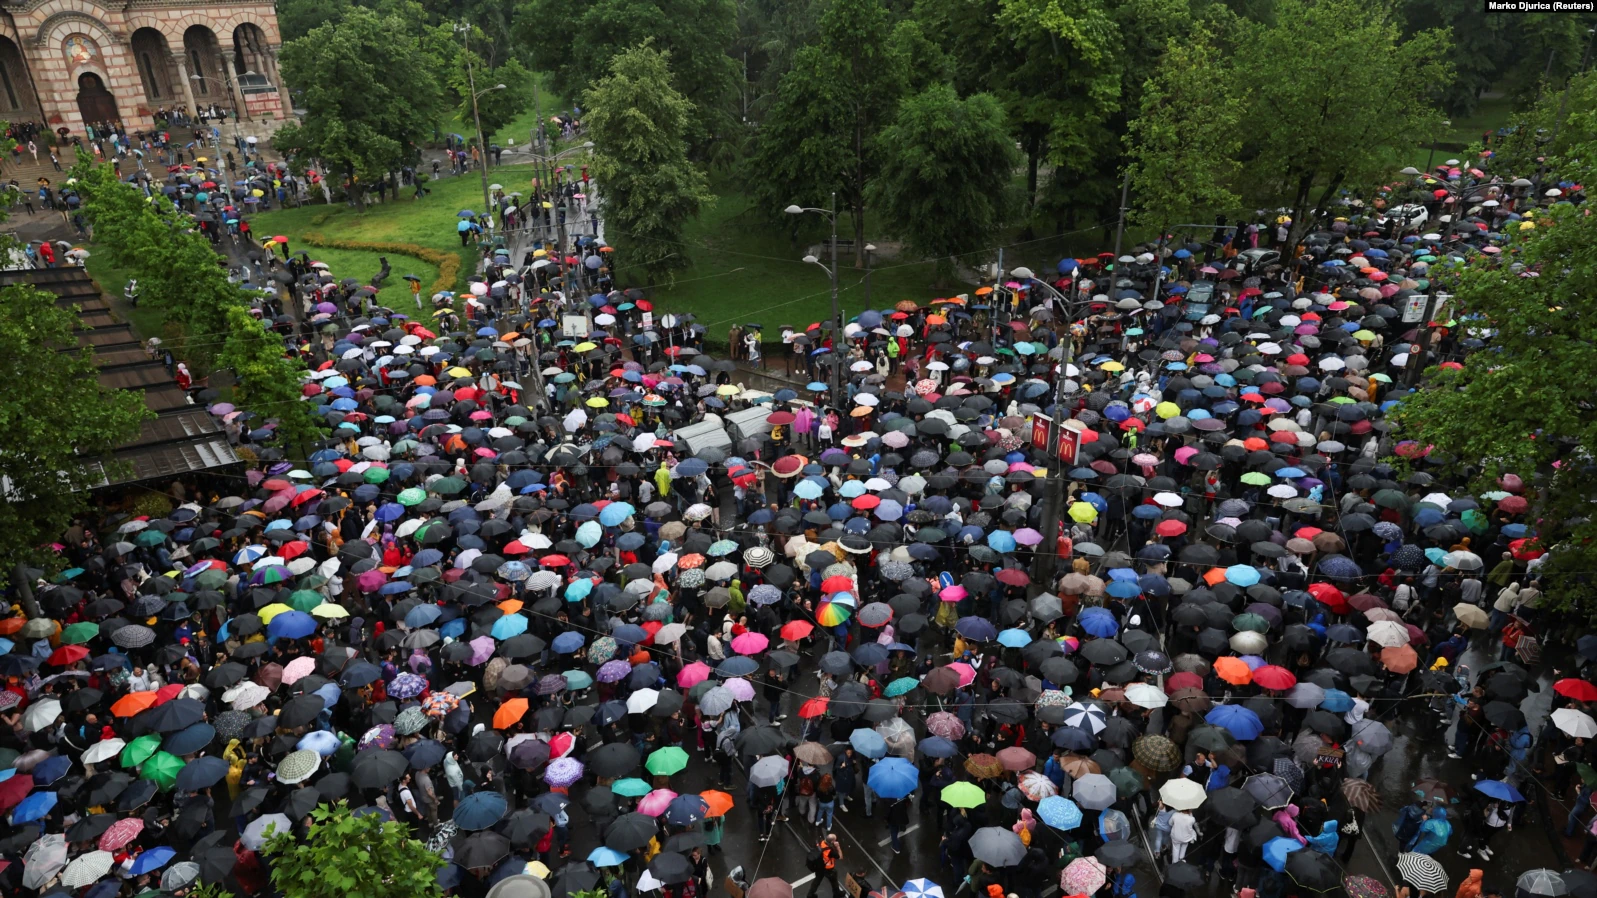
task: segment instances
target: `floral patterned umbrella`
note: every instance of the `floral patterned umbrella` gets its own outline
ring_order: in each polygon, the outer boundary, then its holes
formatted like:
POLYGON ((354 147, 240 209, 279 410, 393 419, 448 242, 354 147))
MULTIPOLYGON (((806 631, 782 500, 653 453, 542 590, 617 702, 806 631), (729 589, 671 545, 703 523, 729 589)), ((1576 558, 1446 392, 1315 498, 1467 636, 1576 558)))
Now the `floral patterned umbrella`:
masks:
POLYGON ((552 760, 545 770, 544 779, 551 787, 562 788, 569 787, 581 779, 584 773, 584 765, 575 759, 567 757, 552 760))

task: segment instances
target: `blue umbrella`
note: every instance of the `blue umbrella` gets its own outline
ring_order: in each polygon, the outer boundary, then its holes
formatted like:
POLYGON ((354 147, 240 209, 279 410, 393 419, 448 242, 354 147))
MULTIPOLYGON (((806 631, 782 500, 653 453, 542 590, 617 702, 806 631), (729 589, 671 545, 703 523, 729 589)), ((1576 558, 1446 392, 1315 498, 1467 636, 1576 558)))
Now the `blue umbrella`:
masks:
POLYGON ((1129 599, 1134 598, 1141 594, 1142 590, 1137 581, 1115 580, 1106 586, 1106 593, 1114 598, 1129 599))
POLYGON ((1319 572, 1328 577, 1339 579, 1354 579, 1362 576, 1363 572, 1358 563, 1343 555, 1329 555, 1322 559, 1318 566, 1319 572))
POLYGON ((748 676, 758 671, 760 666, 755 660, 746 656, 736 656, 723 660, 716 668, 717 674, 725 678, 748 676))
POLYGON ((688 458, 679 463, 676 467, 674 472, 677 477, 696 477, 705 473, 708 469, 708 464, 700 458, 688 458))
POLYGON ((308 637, 316 631, 318 625, 315 619, 305 612, 295 610, 280 613, 272 619, 267 629, 268 637, 273 640, 282 638, 297 639, 308 637))
POLYGON ((1338 714, 1345 713, 1354 707, 1354 702, 1351 696, 1344 691, 1336 689, 1327 689, 1319 707, 1327 711, 1338 714))
POLYGON ((1227 729, 1238 741, 1250 741, 1259 737, 1263 732, 1263 726, 1257 714, 1250 709, 1237 705, 1224 704, 1213 707, 1204 718, 1207 723, 1227 729))
POLYGON ((1225 577, 1226 581, 1240 587, 1245 588, 1258 584, 1261 578, 1259 571, 1250 565, 1232 565, 1225 570, 1225 577))
POLYGON ((888 750, 884 738, 872 729, 856 729, 850 734, 849 741, 853 748, 862 755, 873 760, 884 758, 888 750))
POLYGON ((588 862, 598 868, 620 866, 628 860, 628 855, 605 846, 599 846, 593 850, 587 858, 588 862))
POLYGON ((413 629, 424 628, 435 622, 442 614, 441 610, 436 604, 428 603, 411 608, 405 615, 404 621, 407 626, 413 629))
POLYGON ((1290 853, 1304 848, 1296 839, 1285 837, 1276 837, 1267 842, 1263 848, 1263 857, 1270 867, 1278 872, 1284 872, 1287 858, 1290 853))
POLYGON ((1525 797, 1514 787, 1508 783, 1496 780, 1479 780, 1473 785, 1476 790, 1494 799, 1516 803, 1525 801, 1525 797))
POLYGON ((896 757, 878 760, 870 769, 867 779, 868 786, 879 796, 889 800, 896 800, 906 797, 917 788, 919 781, 918 769, 908 760, 896 757))
POLYGON ((19 825, 44 818, 57 803, 57 796, 55 792, 34 792, 26 797, 13 808, 11 818, 13 825, 19 825))
POLYGON ((490 634, 495 640, 504 640, 526 632, 528 627, 528 619, 520 614, 513 614, 502 617, 493 623, 490 634))
POLYGON ((1067 830, 1075 828, 1082 822, 1083 816, 1079 807, 1070 799, 1055 795, 1044 798, 1037 808, 1038 815, 1046 825, 1056 829, 1067 830))
POLYGON ((1011 628, 1001 631, 996 638, 1000 645, 1011 648, 1021 648, 1031 643, 1032 639, 1029 633, 1024 630, 1011 628))
POLYGON ((603 535, 603 528, 598 522, 589 520, 578 527, 575 536, 576 541, 586 548, 591 548, 599 542, 603 535))
POLYGON ((688 793, 679 795, 670 802, 664 814, 668 823, 675 826, 687 826, 697 822, 705 816, 708 810, 708 803, 700 795, 688 793))
POLYGON ((300 739, 296 746, 297 750, 311 750, 324 757, 330 757, 338 751, 342 744, 336 734, 325 730, 318 730, 308 733, 300 739))
POLYGON ((469 795, 457 805, 453 817, 454 824, 462 830, 475 831, 485 830, 494 825, 503 817, 507 809, 507 801, 503 794, 495 789, 476 791, 469 795))
POLYGON ((1083 631, 1094 637, 1107 638, 1113 637, 1118 633, 1119 625, 1111 613, 1104 609, 1089 608, 1078 617, 1078 621, 1083 631))
POLYGON ((919 752, 927 757, 936 758, 950 758, 958 753, 958 746, 948 739, 937 736, 928 736, 920 741, 917 747, 919 752))
POLYGON ((602 525, 610 527, 618 526, 627 518, 635 514, 635 509, 631 504, 624 502, 612 502, 600 511, 599 521, 602 525))
POLYGON ((133 859, 130 872, 134 876, 140 876, 151 872, 160 868, 170 861, 176 854, 175 850, 168 846, 162 845, 151 848, 140 853, 133 859))
POLYGON ((1008 531, 996 530, 987 534, 987 543, 990 548, 1001 554, 1007 554, 1015 551, 1017 544, 1012 534, 1008 531))
POLYGON ((566 631, 557 635, 551 644, 551 648, 557 653, 564 654, 572 653, 582 648, 585 643, 585 639, 582 633, 574 631, 566 631))
POLYGON ((992 640, 997 636, 997 631, 993 624, 984 618, 972 616, 968 616, 959 619, 956 623, 956 630, 967 639, 977 642, 987 642, 992 640))

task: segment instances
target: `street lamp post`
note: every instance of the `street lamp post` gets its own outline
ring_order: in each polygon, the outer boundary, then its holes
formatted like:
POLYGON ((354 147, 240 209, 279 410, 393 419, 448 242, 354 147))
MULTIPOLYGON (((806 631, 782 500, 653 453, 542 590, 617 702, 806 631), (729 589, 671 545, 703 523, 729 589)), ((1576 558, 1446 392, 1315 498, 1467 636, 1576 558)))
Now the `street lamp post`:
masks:
POLYGON ((474 69, 469 51, 470 26, 460 25, 455 29, 463 35, 463 48, 467 49, 466 62, 468 73, 468 88, 471 93, 472 109, 479 147, 481 183, 485 210, 488 219, 490 231, 494 229, 494 221, 488 183, 488 148, 481 124, 478 103, 479 97, 493 91, 506 89, 506 85, 501 83, 481 91, 475 90, 474 69))
POLYGON ((1054 420, 1049 428, 1045 450, 1048 461, 1048 475, 1044 481, 1043 509, 1041 526, 1045 542, 1035 556, 1029 595, 1033 597, 1051 587, 1057 563, 1057 543, 1063 504, 1064 469, 1057 455, 1064 425, 1064 385, 1069 379, 1068 371, 1074 360, 1074 340, 1068 329, 1074 303, 1056 288, 1044 281, 1036 279, 1034 274, 1028 267, 1017 267, 1010 271, 1011 276, 1050 292, 1060 304, 1060 311, 1068 326, 1054 396, 1054 420))
POLYGON ((865 308, 871 308, 871 277, 872 255, 878 248, 873 244, 867 243, 864 247, 864 258, 866 270, 864 278, 865 298, 865 308))
POLYGON ((833 407, 841 412, 841 349, 844 338, 842 317, 839 302, 837 247, 837 226, 836 191, 831 193, 831 204, 829 209, 790 205, 783 211, 795 215, 811 212, 827 215, 831 225, 830 248, 830 268, 813 255, 805 255, 803 262, 817 265, 828 273, 830 280, 831 306, 834 331, 830 384, 833 407))

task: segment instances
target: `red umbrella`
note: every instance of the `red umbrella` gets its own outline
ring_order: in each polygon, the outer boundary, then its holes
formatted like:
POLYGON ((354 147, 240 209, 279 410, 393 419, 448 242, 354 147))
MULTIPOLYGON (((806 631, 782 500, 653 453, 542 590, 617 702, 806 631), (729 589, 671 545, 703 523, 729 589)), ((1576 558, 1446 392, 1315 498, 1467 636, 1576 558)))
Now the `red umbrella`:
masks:
POLYGON ((563 555, 553 554, 542 557, 539 561, 540 565, 544 567, 560 567, 570 564, 570 559, 563 555))
POLYGON ((808 719, 823 716, 826 712, 829 702, 829 697, 822 696, 807 700, 801 706, 798 712, 800 718, 808 719))
POLYGON ((1583 680, 1575 678, 1564 678, 1554 683, 1554 690, 1560 695, 1584 702, 1597 701, 1597 686, 1583 680))
POLYGON ((1253 671, 1253 682, 1266 689, 1275 690, 1284 690, 1289 689, 1297 683, 1297 677, 1287 669, 1276 665, 1265 665, 1253 671))
POLYGON ((63 645, 56 649, 48 658, 46 663, 53 666, 66 666, 81 661, 87 657, 89 653, 88 649, 81 645, 63 645))
POLYGON ((1333 585, 1326 583, 1314 583, 1308 587, 1307 592, 1317 600, 1324 604, 1336 614, 1345 614, 1351 609, 1344 594, 1333 585))
POLYGON ((834 593, 842 591, 851 591, 853 588, 853 582, 852 578, 845 576, 832 576, 827 578, 823 581, 821 589, 823 593, 834 593))
POLYGON ((1203 678, 1195 673, 1183 671, 1174 673, 1167 678, 1165 686, 1168 694, 1184 688, 1203 689, 1203 678))
POLYGON ((996 579, 1000 582, 1010 586, 1026 586, 1030 581, 1030 576, 1027 571, 1017 568, 1006 568, 997 572, 996 579))
POLYGON ((880 503, 880 498, 872 494, 863 494, 853 499, 851 503, 852 507, 857 510, 868 510, 876 508, 880 503))
POLYGON ((1158 535, 1166 537, 1172 537, 1179 536, 1187 532, 1188 527, 1184 522, 1172 519, 1160 521, 1155 527, 1155 531, 1158 535))
POLYGON ((34 784, 33 778, 28 774, 17 774, 4 781, 0 781, 0 813, 8 811, 19 803, 31 791, 34 784))
POLYGON ((796 416, 792 412, 782 411, 778 411, 770 414, 767 418, 767 423, 777 426, 793 424, 796 420, 796 416))
POLYGON ((784 639, 795 641, 808 637, 814 631, 814 625, 804 620, 794 620, 784 625, 779 632, 784 639))

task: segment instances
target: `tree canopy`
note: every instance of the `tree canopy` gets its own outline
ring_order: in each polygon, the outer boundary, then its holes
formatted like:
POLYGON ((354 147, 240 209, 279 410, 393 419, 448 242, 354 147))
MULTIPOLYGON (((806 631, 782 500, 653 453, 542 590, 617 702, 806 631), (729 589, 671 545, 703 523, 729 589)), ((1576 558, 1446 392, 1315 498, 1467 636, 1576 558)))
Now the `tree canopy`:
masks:
POLYGON ((668 53, 646 46, 627 51, 611 60, 611 73, 597 82, 586 94, 588 134, 593 144, 591 170, 604 188, 602 202, 609 235, 622 253, 622 265, 639 265, 658 277, 689 264, 680 240, 684 226, 712 198, 705 175, 688 157, 687 137, 695 105, 673 87, 668 53))
POLYGON ((55 295, 27 286, 9 286, 0 291, 0 338, 8 350, 0 356, 0 376, 15 387, 0 406, 0 487, 6 495, 0 505, 0 569, 9 572, 16 563, 47 567, 58 560, 43 544, 52 536, 62 533, 90 504, 87 490, 118 470, 110 450, 137 435, 142 421, 151 416, 138 392, 110 390, 100 385, 91 348, 79 349, 74 330, 80 325, 75 309, 58 307, 55 295))
POLYGON ((354 815, 345 802, 334 805, 322 804, 311 812, 311 822, 304 839, 297 842, 291 834, 275 833, 262 849, 271 859, 271 884, 286 898, 389 898, 398 894, 416 898, 436 898, 441 894, 436 871, 447 862, 413 836, 408 826, 374 814, 354 815))
POLYGON ((1003 224, 1011 206, 1010 176, 1019 160, 1008 134, 1003 109, 995 98, 984 93, 961 99, 951 85, 939 84, 903 101, 892 124, 881 134, 883 174, 874 184, 873 195, 896 233, 904 237, 912 250, 938 261, 940 279, 954 274, 954 257, 991 246, 999 227, 1003 224))
POLYGON ((428 136, 444 105, 436 67, 418 62, 429 59, 412 24, 397 14, 385 15, 357 6, 338 20, 319 25, 302 38, 284 44, 281 56, 284 77, 297 89, 306 112, 301 123, 286 125, 273 136, 274 146, 282 152, 302 154, 321 161, 336 176, 353 180, 352 194, 360 201, 366 184, 419 159, 420 142, 428 136))

